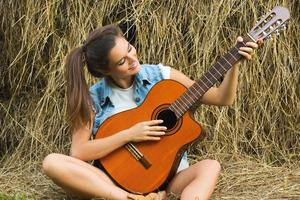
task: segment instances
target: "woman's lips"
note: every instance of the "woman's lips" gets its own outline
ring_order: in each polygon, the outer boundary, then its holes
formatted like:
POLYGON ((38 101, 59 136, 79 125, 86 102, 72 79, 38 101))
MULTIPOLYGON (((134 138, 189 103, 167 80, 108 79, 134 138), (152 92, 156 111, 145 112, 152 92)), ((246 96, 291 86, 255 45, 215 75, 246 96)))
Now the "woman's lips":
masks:
POLYGON ((133 64, 129 69, 129 70, 133 70, 137 68, 139 64, 139 62, 134 62, 133 64))

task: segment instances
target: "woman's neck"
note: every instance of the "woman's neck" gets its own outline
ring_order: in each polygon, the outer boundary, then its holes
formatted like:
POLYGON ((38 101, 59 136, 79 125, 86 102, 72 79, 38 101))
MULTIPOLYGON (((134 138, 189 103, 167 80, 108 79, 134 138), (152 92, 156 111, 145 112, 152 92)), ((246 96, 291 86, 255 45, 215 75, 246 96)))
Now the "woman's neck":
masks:
POLYGON ((109 77, 112 82, 116 85, 121 88, 126 89, 132 86, 132 85, 134 81, 134 76, 129 77, 131 78, 118 79, 111 77, 109 77))

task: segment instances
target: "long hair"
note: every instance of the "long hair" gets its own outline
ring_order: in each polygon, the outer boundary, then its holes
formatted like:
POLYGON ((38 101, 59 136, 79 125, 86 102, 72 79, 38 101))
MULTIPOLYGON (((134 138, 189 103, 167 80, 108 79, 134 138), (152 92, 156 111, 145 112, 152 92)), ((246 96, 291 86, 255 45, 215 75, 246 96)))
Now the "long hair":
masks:
POLYGON ((67 120, 72 130, 88 125, 90 127, 92 124, 92 100, 89 93, 89 89, 84 74, 84 67, 86 66, 91 75, 98 78, 102 78, 108 70, 109 61, 108 56, 110 51, 115 45, 115 41, 117 37, 122 37, 123 34, 119 27, 112 25, 108 25, 91 32, 82 46, 74 48, 66 57, 65 68, 65 73, 67 88, 66 94, 67 108, 66 114, 67 116, 67 120))

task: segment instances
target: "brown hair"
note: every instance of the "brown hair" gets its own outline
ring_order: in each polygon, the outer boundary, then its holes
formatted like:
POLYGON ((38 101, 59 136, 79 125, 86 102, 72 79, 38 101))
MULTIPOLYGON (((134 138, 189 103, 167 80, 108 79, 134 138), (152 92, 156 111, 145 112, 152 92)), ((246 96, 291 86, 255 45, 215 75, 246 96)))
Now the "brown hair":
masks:
POLYGON ((108 57, 110 51, 115 45, 115 41, 117 37, 122 37, 123 34, 119 27, 112 25, 108 25, 101 28, 95 30, 91 32, 86 40, 82 46, 75 48, 67 55, 65 65, 65 74, 67 85, 66 97, 67 103, 67 120, 70 125, 72 130, 76 129, 83 126, 87 125, 91 126, 92 124, 91 114, 92 110, 92 100, 89 93, 89 89, 84 75, 84 66, 87 66, 88 71, 90 72, 92 76, 100 78, 104 77, 106 72, 108 71, 108 66, 109 62, 108 57))

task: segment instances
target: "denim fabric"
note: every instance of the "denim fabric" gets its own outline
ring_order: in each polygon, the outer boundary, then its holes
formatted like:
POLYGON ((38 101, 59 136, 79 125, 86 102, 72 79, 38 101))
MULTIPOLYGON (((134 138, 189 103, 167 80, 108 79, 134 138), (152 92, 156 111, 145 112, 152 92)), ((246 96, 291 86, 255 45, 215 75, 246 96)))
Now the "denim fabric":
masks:
MULTIPOLYGON (((90 94, 92 98, 93 102, 94 109, 95 115, 92 133, 95 135, 97 130, 101 123, 110 116, 114 107, 110 99, 111 93, 111 89, 108 84, 108 78, 104 78, 98 82, 90 87, 90 94)), ((144 100, 148 92, 155 84, 163 79, 163 77, 160 69, 158 65, 142 64, 139 73, 135 76, 134 89, 134 98, 137 106, 139 106, 144 100)))

